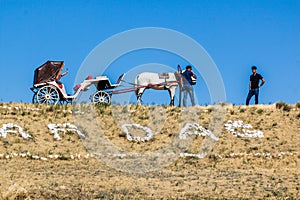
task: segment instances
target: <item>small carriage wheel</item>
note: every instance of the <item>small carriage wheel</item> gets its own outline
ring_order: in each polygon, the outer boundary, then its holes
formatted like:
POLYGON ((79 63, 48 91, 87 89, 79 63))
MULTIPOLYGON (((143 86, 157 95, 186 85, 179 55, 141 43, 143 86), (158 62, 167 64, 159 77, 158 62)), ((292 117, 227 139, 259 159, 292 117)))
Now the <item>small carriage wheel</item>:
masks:
POLYGON ((60 98, 60 97, 59 93, 55 87, 48 85, 46 86, 44 86, 39 89, 36 94, 36 102, 39 104, 57 104, 59 102, 60 98))
POLYGON ((99 91, 95 93, 94 94, 92 98, 92 102, 94 103, 101 104, 110 104, 111 100, 110 96, 107 92, 103 91, 99 91))

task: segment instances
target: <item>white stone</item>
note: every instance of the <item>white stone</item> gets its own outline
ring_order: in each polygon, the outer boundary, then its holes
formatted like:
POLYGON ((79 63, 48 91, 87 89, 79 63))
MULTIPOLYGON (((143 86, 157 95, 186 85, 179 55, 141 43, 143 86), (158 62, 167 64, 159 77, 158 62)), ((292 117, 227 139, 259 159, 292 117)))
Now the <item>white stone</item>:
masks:
POLYGON ((61 124, 48 124, 48 128, 51 133, 52 134, 53 134, 55 140, 60 140, 62 139, 59 134, 59 132, 62 132, 64 134, 69 131, 72 132, 73 132, 77 133, 80 137, 84 138, 86 136, 82 133, 81 133, 75 125, 68 123, 65 123, 61 124))
POLYGON ((186 139, 188 135, 189 136, 193 135, 202 136, 208 136, 212 138, 213 140, 218 141, 218 138, 209 130, 208 130, 196 123, 187 123, 181 130, 179 134, 179 138, 182 139, 186 139), (190 130, 191 129, 197 129, 193 132, 188 130, 190 130))
POLYGON ((227 131, 231 132, 231 134, 237 137, 257 138, 263 138, 264 136, 263 132, 258 130, 250 130, 248 129, 253 129, 253 126, 250 124, 244 124, 242 120, 235 120, 237 121, 228 120, 226 124, 224 126, 227 131), (237 132, 236 129, 241 129, 242 131, 242 133, 237 132))
POLYGON ((20 153, 20 157, 24 157, 23 158, 27 156, 27 154, 25 153, 20 153))
POLYGON ((127 140, 132 141, 139 141, 144 142, 149 141, 152 137, 153 139, 153 134, 151 129, 147 127, 142 126, 138 124, 124 124, 122 125, 122 129, 126 134, 126 136, 127 140), (146 136, 144 137, 134 136, 129 132, 128 128, 139 129, 143 130, 144 132, 145 130, 146 136))
POLYGON ((24 139, 29 139, 33 137, 29 134, 23 131, 23 129, 18 125, 11 123, 7 123, 9 124, 3 124, 1 129, 0 127, 0 136, 4 138, 6 138, 8 133, 15 134, 19 133, 24 139), (18 130, 13 130, 16 129, 18 130))

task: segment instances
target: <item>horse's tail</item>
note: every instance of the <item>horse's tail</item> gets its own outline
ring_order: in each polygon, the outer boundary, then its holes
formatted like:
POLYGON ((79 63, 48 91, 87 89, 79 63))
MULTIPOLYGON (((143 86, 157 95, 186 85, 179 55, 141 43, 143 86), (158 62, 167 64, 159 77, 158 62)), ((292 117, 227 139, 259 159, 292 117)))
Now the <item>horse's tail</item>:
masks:
POLYGON ((138 97, 139 88, 138 87, 138 77, 140 76, 136 76, 136 78, 134 80, 134 90, 137 97, 138 97))

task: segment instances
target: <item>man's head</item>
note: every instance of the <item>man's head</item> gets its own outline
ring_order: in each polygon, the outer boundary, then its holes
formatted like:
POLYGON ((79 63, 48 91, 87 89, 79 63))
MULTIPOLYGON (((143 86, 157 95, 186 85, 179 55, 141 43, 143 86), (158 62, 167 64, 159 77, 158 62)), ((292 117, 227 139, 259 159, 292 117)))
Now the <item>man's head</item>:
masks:
POLYGON ((257 67, 256 66, 252 66, 252 68, 251 68, 253 73, 256 73, 257 69, 257 67))
POLYGON ((189 65, 187 66, 186 67, 187 72, 188 71, 192 71, 192 67, 189 65))

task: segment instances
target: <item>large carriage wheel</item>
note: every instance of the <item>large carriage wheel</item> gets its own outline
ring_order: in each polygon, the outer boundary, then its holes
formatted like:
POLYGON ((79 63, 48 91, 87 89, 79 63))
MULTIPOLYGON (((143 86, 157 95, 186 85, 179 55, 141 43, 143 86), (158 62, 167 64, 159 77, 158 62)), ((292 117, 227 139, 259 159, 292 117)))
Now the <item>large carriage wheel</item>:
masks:
POLYGON ((39 89, 36 94, 36 102, 40 104, 57 104, 59 102, 60 98, 59 92, 58 91, 55 87, 48 85, 46 86, 44 86, 39 89))
POLYGON ((92 101, 93 103, 102 104, 110 104, 111 100, 110 96, 107 92, 103 91, 99 91, 95 93, 94 93, 92 97, 92 101))

